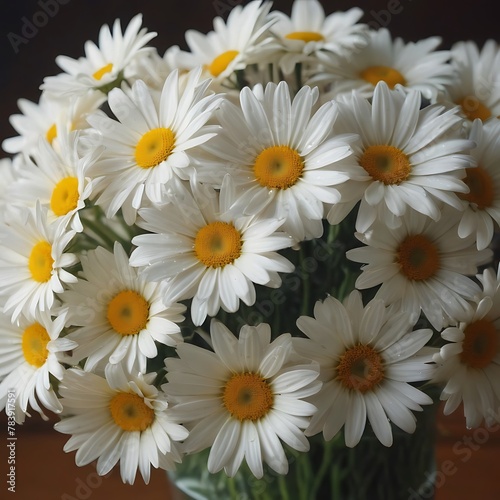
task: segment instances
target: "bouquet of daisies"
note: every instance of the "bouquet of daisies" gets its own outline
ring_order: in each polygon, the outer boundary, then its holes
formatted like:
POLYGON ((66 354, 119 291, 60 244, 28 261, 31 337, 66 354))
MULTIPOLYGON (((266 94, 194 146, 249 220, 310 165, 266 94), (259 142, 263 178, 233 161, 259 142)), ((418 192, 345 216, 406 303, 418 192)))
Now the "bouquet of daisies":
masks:
POLYGON ((360 8, 326 14, 317 0, 294 0, 291 16, 272 9, 271 2, 256 0, 233 8, 227 18, 215 17, 211 33, 186 32, 187 52, 173 45, 163 55, 149 44, 156 34, 143 29, 141 14, 133 18, 123 32, 119 21, 100 30, 98 44, 88 40, 83 58, 56 57, 62 73, 44 78, 39 103, 19 99, 20 114, 10 117, 17 136, 4 140, 3 149, 11 156, 0 161, 0 407, 5 407, 7 394, 15 394, 15 418, 20 424, 34 411, 60 414, 55 430, 70 435, 64 450, 74 452, 79 466, 97 461, 97 472, 103 476, 119 463, 122 481, 133 484, 138 469, 148 483, 151 466, 170 471, 189 456, 208 450, 206 470, 234 476, 243 464, 259 479, 267 466, 281 476, 288 473, 290 451, 307 453, 314 435, 328 442, 340 434, 347 448, 355 447, 369 429, 386 448, 392 445, 394 428, 413 434, 417 412, 434 402, 425 389, 436 384, 447 415, 463 404, 467 427, 500 423, 500 276, 494 250, 500 219, 500 89, 494 84, 500 67, 500 48, 492 40, 480 48, 468 40, 439 51, 439 37, 409 43, 363 24, 360 8))

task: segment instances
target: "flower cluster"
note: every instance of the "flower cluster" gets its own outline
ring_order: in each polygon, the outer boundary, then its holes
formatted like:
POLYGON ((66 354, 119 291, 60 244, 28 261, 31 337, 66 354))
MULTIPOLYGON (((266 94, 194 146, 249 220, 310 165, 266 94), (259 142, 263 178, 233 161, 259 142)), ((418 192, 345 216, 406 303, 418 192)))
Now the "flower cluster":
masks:
POLYGON ((439 36, 411 43, 363 24, 359 7, 327 15, 317 0, 294 0, 291 16, 271 9, 271 2, 256 0, 233 8, 227 19, 215 18, 211 33, 186 32, 187 52, 172 46, 163 55, 147 44, 154 38, 137 14, 123 32, 119 20, 101 29, 98 45, 88 41, 82 58, 57 57, 60 74, 44 78, 39 103, 19 99, 20 113, 10 118, 17 135, 2 142, 10 156, 1 160, 0 223, 0 408, 14 388, 18 423, 33 411, 60 414, 56 430, 71 435, 64 450, 75 451, 78 466, 97 460, 97 473, 105 474, 119 462, 122 480, 133 484, 138 469, 148 483, 151 466, 171 470, 187 456, 210 448, 207 470, 234 476, 244 461, 257 479, 264 475, 264 463, 279 474, 288 473, 287 450, 309 451, 309 437, 321 433, 327 442, 342 431, 347 447, 355 447, 368 427, 385 447, 392 446, 394 425, 409 434, 416 430, 416 413, 434 402, 425 389, 436 384, 448 414, 463 404, 467 426, 500 423, 500 272, 493 248, 500 232, 500 88, 494 84, 500 69, 500 47, 490 40, 481 49, 471 42, 458 42, 449 50, 438 50, 439 36))

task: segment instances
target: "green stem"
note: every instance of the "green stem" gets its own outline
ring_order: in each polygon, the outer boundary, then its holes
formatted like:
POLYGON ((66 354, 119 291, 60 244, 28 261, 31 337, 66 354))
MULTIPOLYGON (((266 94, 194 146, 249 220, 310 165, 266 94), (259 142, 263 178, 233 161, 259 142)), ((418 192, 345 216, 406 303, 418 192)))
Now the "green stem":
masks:
POLYGON ((103 227, 97 222, 92 220, 86 219, 83 224, 88 227, 92 231, 102 240, 109 249, 113 248, 115 240, 114 240, 105 232, 103 227))
POLYGON ((297 63, 295 66, 294 70, 297 87, 297 92, 302 86, 302 63, 297 63))
POLYGON ((302 283, 302 300, 301 315, 307 315, 310 311, 309 312, 310 292, 310 277, 305 266, 305 261, 307 257, 305 250, 305 241, 300 245, 299 256, 300 270, 303 276, 302 283))
POLYGON ((319 469, 315 475, 315 477, 312 489, 311 496, 315 498, 317 492, 321 485, 328 470, 330 466, 331 460, 332 440, 323 442, 323 452, 321 464, 319 469))
POLYGON ((284 476, 279 474, 278 479, 279 489, 281 496, 281 500, 290 500, 289 493, 288 495, 287 483, 284 476))

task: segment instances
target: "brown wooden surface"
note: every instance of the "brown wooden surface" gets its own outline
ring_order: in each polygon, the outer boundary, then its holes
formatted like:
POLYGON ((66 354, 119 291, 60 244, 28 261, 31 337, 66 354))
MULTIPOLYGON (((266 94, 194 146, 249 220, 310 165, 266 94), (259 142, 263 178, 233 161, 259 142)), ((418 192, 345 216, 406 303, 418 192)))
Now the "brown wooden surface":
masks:
MULTIPOLYGON (((44 422, 36 415, 16 428, 15 466, 16 470, 16 494, 8 494, 5 478, 8 471, 7 427, 5 413, 1 413, 0 426, 0 473, 2 480, 0 487, 0 498, 15 498, 23 500, 39 499, 44 500, 107 500, 114 497, 123 500, 134 500, 140 498, 151 500, 173 500, 166 473, 160 470, 153 470, 150 484, 146 486, 139 474, 134 485, 123 485, 117 468, 104 478, 96 475, 94 463, 84 467, 76 467, 74 460, 75 452, 65 453, 62 448, 69 437, 52 429, 53 422, 44 422)), ((438 435, 436 453, 438 476, 435 500, 498 500, 500 496, 499 462, 500 458, 500 431, 489 432, 484 429, 466 430, 462 416, 458 411, 450 417, 445 417, 440 413, 438 419, 438 435)), ((426 493, 422 491, 422 495, 408 500, 424 500, 426 493)))

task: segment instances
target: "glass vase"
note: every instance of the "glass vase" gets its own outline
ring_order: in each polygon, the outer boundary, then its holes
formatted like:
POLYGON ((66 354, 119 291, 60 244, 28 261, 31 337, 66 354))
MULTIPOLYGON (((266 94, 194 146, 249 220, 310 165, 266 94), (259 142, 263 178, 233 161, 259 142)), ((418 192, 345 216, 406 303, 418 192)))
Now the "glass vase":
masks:
POLYGON ((415 433, 409 434, 393 426, 394 444, 390 447, 382 446, 368 426, 358 445, 353 448, 346 448, 342 432, 326 443, 320 433, 310 438, 311 450, 305 454, 288 449, 289 473, 283 476, 266 467, 263 478, 256 479, 244 463, 236 475, 230 479, 223 471, 211 475, 207 469, 208 449, 201 453, 186 456, 174 472, 169 472, 169 480, 173 487, 173 499, 216 500, 306 500, 320 499, 343 500, 398 500, 405 499, 418 500, 434 498, 436 403, 426 406, 422 412, 416 412, 417 424, 415 433))

